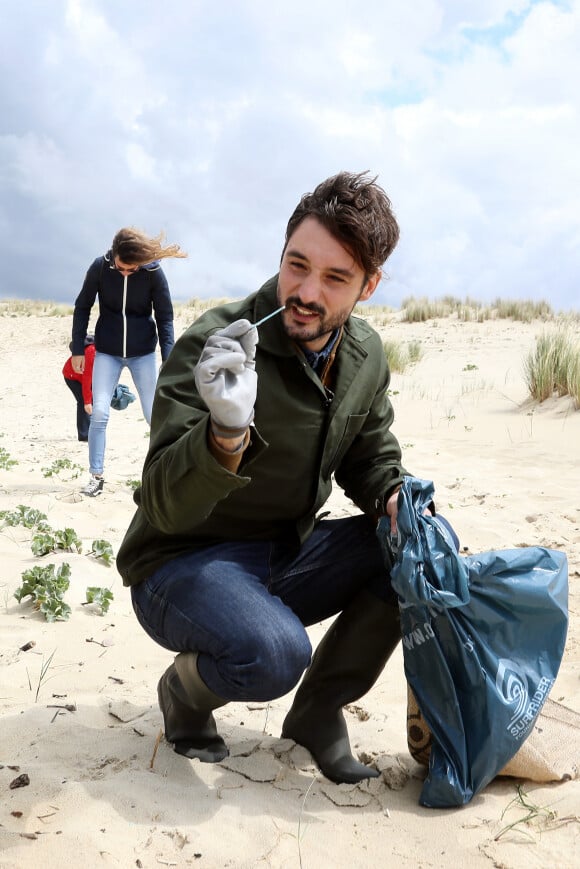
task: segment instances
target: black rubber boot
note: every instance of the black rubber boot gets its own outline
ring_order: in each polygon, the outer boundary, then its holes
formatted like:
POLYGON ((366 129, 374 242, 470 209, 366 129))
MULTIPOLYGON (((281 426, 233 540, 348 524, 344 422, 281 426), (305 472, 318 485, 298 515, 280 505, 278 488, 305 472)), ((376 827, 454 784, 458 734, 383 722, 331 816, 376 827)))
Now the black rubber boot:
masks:
POLYGON ((229 754, 226 744, 218 733, 212 710, 222 706, 227 702, 216 695, 206 686, 199 674, 197 667, 197 653, 180 653, 162 676, 158 684, 158 698, 164 721, 164 730, 167 741, 173 743, 175 752, 190 758, 196 758, 205 763, 216 763, 222 760, 229 754))
POLYGON ((377 771, 358 762, 352 754, 342 707, 362 697, 373 686, 401 637, 398 607, 393 603, 388 603, 365 590, 357 596, 338 617, 318 645, 310 665, 297 691, 291 708, 283 723, 282 737, 290 738, 307 748, 326 777, 337 783, 353 783, 379 775, 377 771))

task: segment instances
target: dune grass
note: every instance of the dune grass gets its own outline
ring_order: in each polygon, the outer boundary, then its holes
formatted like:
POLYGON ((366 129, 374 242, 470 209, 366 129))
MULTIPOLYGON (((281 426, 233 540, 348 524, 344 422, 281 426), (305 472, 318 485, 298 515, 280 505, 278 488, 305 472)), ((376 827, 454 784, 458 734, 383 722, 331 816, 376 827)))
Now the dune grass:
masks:
POLYGON ((202 299, 194 297, 186 301, 173 303, 175 316, 185 317, 193 322, 197 318, 206 311, 212 308, 234 301, 234 299, 225 297, 224 298, 202 299))
MULTIPOLYGON (((547 301, 497 299, 489 304, 484 304, 468 296, 463 300, 447 294, 439 299, 418 298, 411 296, 403 299, 399 310, 388 305, 355 305, 354 314, 369 320, 378 328, 385 326, 395 318, 401 319, 405 322, 424 322, 431 319, 454 317, 461 321, 473 321, 482 322, 492 319, 510 319, 528 323, 537 319, 542 321, 557 320, 576 322, 580 319, 580 311, 571 311, 566 314, 555 313, 547 301)), ((63 317, 73 315, 73 305, 46 300, 7 298, 0 300, 0 316, 9 317, 30 316, 63 317)), ((185 301, 174 301, 175 315, 192 321, 209 309, 235 300, 230 297, 210 298, 204 299, 193 297, 185 301)))
POLYGON ((73 312, 73 305, 42 300, 16 299, 0 299, 0 316, 7 317, 35 316, 52 317, 65 317, 72 316, 73 312))
POLYGON ((393 318, 395 311, 392 307, 386 305, 366 304, 368 303, 354 305, 354 315, 371 321, 375 328, 380 328, 388 325, 393 318))
POLYGON ((383 348, 390 370, 393 372, 403 373, 410 365, 419 361, 423 354, 423 350, 420 342, 416 340, 407 342, 403 342, 387 339, 383 341, 383 348))
POLYGON ((510 319, 527 323, 532 322, 537 319, 545 321, 554 319, 556 315, 548 302, 544 301, 497 299, 489 304, 485 305, 469 297, 462 300, 453 296, 445 296, 438 300, 410 297, 403 299, 401 306, 404 322, 424 322, 431 319, 453 317, 466 322, 472 321, 481 322, 492 319, 510 319))
POLYGON ((566 327, 555 332, 542 334, 536 340, 536 345, 524 360, 524 377, 531 397, 541 403, 555 394, 559 396, 572 396, 578 409, 580 405, 580 347, 576 339, 566 327))
POLYGON ((511 319, 528 323, 537 319, 544 320, 554 319, 554 313, 550 304, 544 300, 533 302, 529 300, 508 300, 496 299, 492 307, 496 313, 496 317, 502 319, 511 319))

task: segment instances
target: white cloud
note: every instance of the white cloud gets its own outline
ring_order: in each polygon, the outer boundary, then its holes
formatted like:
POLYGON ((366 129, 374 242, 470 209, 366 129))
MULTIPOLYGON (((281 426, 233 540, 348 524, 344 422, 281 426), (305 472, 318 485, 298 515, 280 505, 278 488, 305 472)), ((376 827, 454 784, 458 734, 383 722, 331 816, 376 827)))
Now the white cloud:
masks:
POLYGON ((402 240, 387 269, 391 277, 379 292, 396 302, 404 294, 548 295, 560 307, 578 306, 579 220, 576 200, 580 171, 575 149, 579 136, 580 0, 561 3, 529 0, 418 0, 414 4, 369 0, 362 9, 345 0, 297 1, 288 7, 257 0, 228 4, 174 0, 167 9, 147 0, 72 0, 55 4, 24 0, 17 16, 5 15, 0 41, 0 207, 11 211, 2 215, 4 262, 27 256, 27 275, 16 269, 0 292, 73 299, 89 262, 106 247, 120 224, 138 225, 154 233, 161 229, 191 252, 189 261, 168 265, 175 297, 249 291, 276 270, 286 220, 301 194, 340 168, 377 172, 401 221, 402 240), (45 239, 40 260, 31 263, 27 238, 31 227, 45 239), (60 257, 63 240, 71 247, 70 257, 60 257))
POLYGON ((138 143, 130 142, 127 146, 127 163, 128 169, 132 176, 137 180, 150 181, 154 180, 156 176, 156 162, 154 157, 146 151, 144 147, 138 143))

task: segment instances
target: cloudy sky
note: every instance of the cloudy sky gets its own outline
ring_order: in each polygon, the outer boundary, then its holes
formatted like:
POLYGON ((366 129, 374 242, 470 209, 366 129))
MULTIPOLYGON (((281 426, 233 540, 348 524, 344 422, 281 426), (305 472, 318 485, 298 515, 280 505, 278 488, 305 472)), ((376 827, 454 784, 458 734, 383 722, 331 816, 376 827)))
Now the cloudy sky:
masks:
POLYGON ((21 0, 0 0, 0 253, 1 261, 0 296, 74 301, 90 261, 106 251, 117 228, 133 224, 154 235, 161 230, 187 250, 190 259, 166 263, 174 299, 246 295, 276 271, 287 219, 301 195, 338 170, 373 171, 392 200, 403 234, 373 301, 397 306, 405 296, 546 299, 559 311, 580 307, 580 0, 298 0, 280 4, 268 0, 21 0))

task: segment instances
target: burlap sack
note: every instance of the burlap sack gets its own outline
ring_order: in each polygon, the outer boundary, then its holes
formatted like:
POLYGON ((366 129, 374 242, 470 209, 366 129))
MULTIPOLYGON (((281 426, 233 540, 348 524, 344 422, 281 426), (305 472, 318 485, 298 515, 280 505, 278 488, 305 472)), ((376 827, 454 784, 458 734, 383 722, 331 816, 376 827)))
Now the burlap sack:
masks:
MULTIPOLYGON (((580 777, 580 714, 548 698, 539 714, 532 732, 512 759, 499 775, 521 778, 539 782, 564 781, 580 777)), ((432 735, 426 722, 422 715, 412 690, 408 685, 407 724, 407 741, 410 754, 418 763, 427 766, 432 743, 432 735)))

